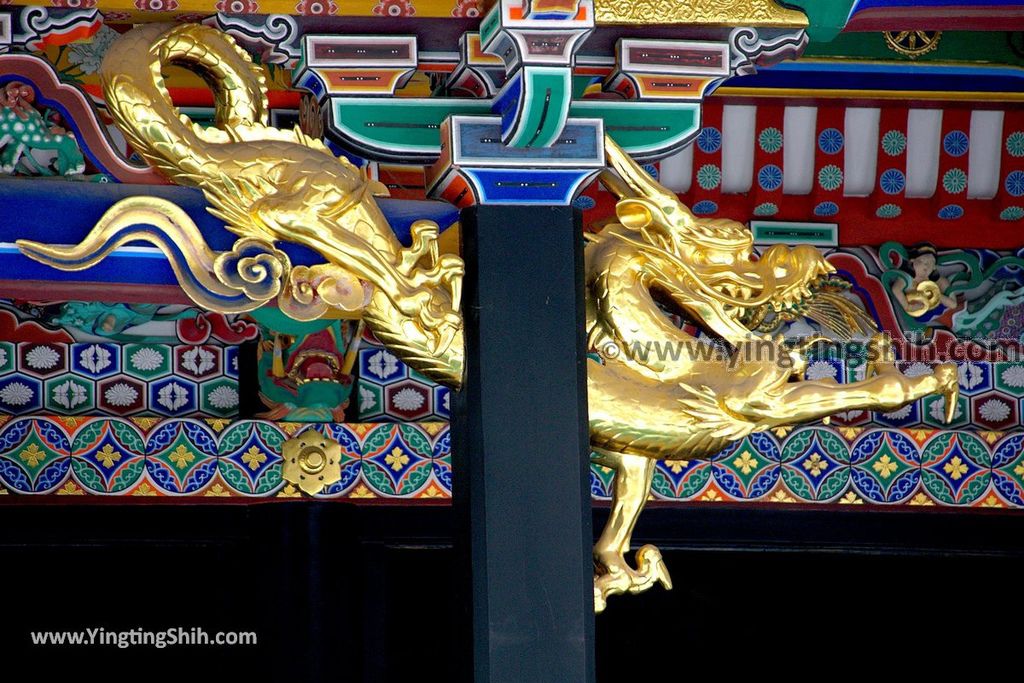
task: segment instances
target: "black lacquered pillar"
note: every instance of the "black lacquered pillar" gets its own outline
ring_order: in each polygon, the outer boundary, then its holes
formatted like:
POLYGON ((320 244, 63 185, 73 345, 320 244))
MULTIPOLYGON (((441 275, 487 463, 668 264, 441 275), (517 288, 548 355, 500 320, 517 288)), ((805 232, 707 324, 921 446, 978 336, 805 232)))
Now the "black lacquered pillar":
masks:
POLYGON ((457 397, 454 421, 454 502, 465 561, 471 574, 464 597, 472 626, 472 676, 475 683, 586 683, 594 680, 592 568, 585 355, 582 238, 579 213, 570 207, 479 206, 462 211, 462 244, 467 269, 463 305, 466 328, 466 385, 457 397))

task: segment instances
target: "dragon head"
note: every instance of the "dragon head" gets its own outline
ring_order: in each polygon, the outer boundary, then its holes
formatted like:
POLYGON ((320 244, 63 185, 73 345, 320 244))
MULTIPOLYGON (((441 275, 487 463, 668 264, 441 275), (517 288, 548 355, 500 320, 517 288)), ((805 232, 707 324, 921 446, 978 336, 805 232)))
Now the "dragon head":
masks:
POLYGON ((790 310, 811 298, 816 287, 835 271, 814 247, 804 245, 791 248, 781 245, 772 246, 759 257, 754 252, 752 234, 743 224, 727 219, 699 219, 671 192, 656 182, 607 136, 605 142, 609 170, 603 172, 601 180, 619 199, 616 208, 619 225, 610 226, 611 235, 627 242, 644 258, 649 287, 715 333, 729 340, 744 336, 769 313, 790 310))

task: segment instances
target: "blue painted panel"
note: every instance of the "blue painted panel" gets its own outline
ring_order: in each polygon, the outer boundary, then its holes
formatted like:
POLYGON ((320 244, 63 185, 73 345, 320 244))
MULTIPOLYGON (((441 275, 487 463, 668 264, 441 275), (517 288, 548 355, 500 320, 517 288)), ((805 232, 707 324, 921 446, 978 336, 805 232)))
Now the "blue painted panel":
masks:
POLYGON ((1024 68, 989 66, 981 67, 914 64, 910 65, 848 62, 821 62, 803 60, 796 62, 784 62, 750 76, 733 77, 724 83, 723 87, 838 90, 897 91, 913 90, 941 92, 999 92, 1016 93, 1024 90, 1024 68))
POLYGON ((1011 7, 1018 6, 1024 8, 1024 4, 1016 0, 858 0, 851 12, 851 15, 868 9, 903 8, 954 7, 1011 7))
MULTIPOLYGON (((171 186, 100 184, 59 180, 1 179, 0 184, 0 202, 8 217, 0 223, 0 243, 12 243, 18 239, 28 239, 45 243, 76 244, 84 238, 109 207, 121 199, 132 196, 155 196, 170 200, 185 210, 200 228, 212 249, 229 250, 238 236, 225 229, 223 222, 208 213, 205 199, 198 189, 171 186)), ((175 284, 176 280, 164 256, 158 252, 139 250, 110 256, 92 268, 73 273, 55 270, 22 256, 11 246, 0 250, 0 268, 5 279, 73 281, 139 284, 175 284)), ((431 219, 445 229, 458 221, 458 210, 445 202, 382 200, 378 202, 400 241, 407 246, 411 243, 410 226, 417 219, 431 219)), ((292 244, 278 244, 295 265, 311 265, 323 262, 323 258, 308 248, 292 244)), ((127 246, 151 247, 148 243, 137 242, 127 246)))
POLYGON ((523 70, 519 69, 503 87, 492 103, 492 112, 501 116, 501 126, 503 134, 508 134, 514 124, 519 108, 519 101, 521 96, 523 75, 523 70))
POLYGON ((511 204, 568 204, 581 184, 597 170, 542 170, 532 171, 520 169, 514 170, 466 169, 461 170, 480 191, 480 204, 496 203, 511 204))
POLYGON ((506 164, 538 165, 547 160, 567 161, 569 160, 586 162, 592 165, 603 166, 603 158, 599 149, 600 130, 598 126, 591 124, 570 123, 565 126, 558 140, 548 148, 523 148, 507 147, 501 143, 500 132, 496 126, 486 123, 462 122, 458 129, 460 133, 459 163, 464 165, 469 161, 500 160, 506 164))

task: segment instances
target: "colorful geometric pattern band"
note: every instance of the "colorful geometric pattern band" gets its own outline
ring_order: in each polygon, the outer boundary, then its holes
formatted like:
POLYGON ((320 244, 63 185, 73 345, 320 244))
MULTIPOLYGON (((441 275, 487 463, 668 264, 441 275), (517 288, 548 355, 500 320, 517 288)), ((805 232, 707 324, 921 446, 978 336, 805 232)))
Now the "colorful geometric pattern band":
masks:
POLYGON ((290 437, 313 428, 341 445, 341 479, 316 497, 321 498, 372 499, 422 499, 451 498, 450 438, 447 424, 307 424, 245 420, 190 419, 34 417, 30 418, 4 418, 0 427, 0 494, 114 495, 120 496, 300 497, 298 490, 282 480, 282 444, 290 437))
MULTIPOLYGON (((858 410, 847 411, 833 416, 832 424, 846 427, 872 425, 899 428, 924 428, 937 429, 952 428, 999 431, 1017 429, 1024 425, 1021 402, 1024 398, 1024 362, 963 361, 958 363, 960 395, 952 423, 948 426, 944 420, 945 401, 941 396, 929 396, 887 413, 858 410)), ((845 365, 839 360, 822 359, 810 361, 805 375, 806 379, 829 380, 846 383, 863 379, 864 366, 845 365)), ((932 364, 920 361, 902 361, 897 364, 903 374, 912 377, 931 372, 932 364)))
MULTIPOLYGON (((301 496, 297 489, 281 480, 282 444, 290 437, 313 428, 341 445, 341 479, 315 497, 358 501, 393 500, 411 504, 450 499, 452 487, 451 436, 447 423, 394 424, 390 423, 308 425, 251 420, 232 421, 191 419, 34 417, 5 419, 0 428, 0 494, 271 498, 301 496)), ((857 504, 1024 508, 1024 433, 845 427, 811 425, 780 434, 756 433, 728 447, 710 460, 658 461, 650 494, 657 500, 680 503, 857 504)), ((596 501, 609 499, 612 471, 594 464, 591 469, 591 492, 596 501)))
POLYGON ((449 389, 431 381, 409 367, 383 346, 367 330, 364 334, 359 352, 358 377, 352 400, 356 401, 358 420, 362 422, 410 422, 447 421, 450 417, 449 389))
POLYGON ((177 417, 182 416, 233 417, 238 415, 238 348, 213 345, 123 344, 100 342, 65 343, 57 342, 0 342, 0 414, 21 415, 40 413, 63 415, 154 416, 177 417))
MULTIPOLYGON (((753 434, 722 451, 711 460, 658 461, 652 485, 652 499, 677 502, 737 502, 827 504, 856 504, 1024 508, 1024 434, 935 430, 927 429, 833 428, 816 425, 798 428, 781 438, 772 433, 753 434)), ((609 499, 612 471, 594 465, 591 476, 592 494, 596 500, 609 499)))

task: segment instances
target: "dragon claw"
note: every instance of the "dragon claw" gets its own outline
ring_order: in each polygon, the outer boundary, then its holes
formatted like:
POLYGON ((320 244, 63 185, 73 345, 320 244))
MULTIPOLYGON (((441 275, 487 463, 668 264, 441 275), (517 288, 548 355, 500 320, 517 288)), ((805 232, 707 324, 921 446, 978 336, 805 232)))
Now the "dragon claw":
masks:
POLYGON ((957 365, 949 363, 938 366, 934 371, 935 377, 939 384, 939 391, 944 398, 945 406, 944 420, 946 424, 951 423, 955 417, 959 396, 959 381, 957 365))
POLYGON ((667 590, 671 590, 673 584, 659 549, 652 545, 645 545, 638 550, 635 556, 637 569, 631 568, 620 552, 609 555, 602 554, 596 561, 598 572, 594 580, 594 593, 595 611, 599 613, 605 609, 608 596, 628 593, 633 594, 641 593, 660 583, 667 590))

